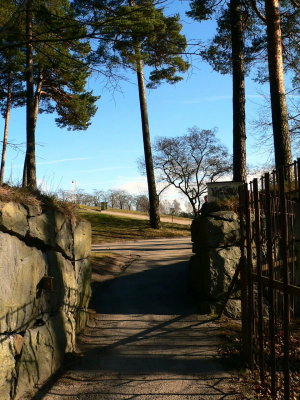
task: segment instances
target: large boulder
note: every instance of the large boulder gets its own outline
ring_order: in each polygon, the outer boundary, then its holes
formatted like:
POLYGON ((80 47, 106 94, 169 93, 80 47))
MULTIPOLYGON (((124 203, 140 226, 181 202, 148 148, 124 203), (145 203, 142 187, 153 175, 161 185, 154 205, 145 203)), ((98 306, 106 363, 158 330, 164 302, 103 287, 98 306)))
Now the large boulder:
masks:
POLYGON ((21 400, 34 393, 34 388, 42 384, 54 373, 58 370, 62 363, 66 346, 66 337, 64 327, 63 319, 60 313, 57 313, 56 316, 52 317, 41 326, 37 326, 26 331, 24 338, 23 350, 19 360, 18 377, 14 400, 21 400))
POLYGON ((0 227, 2 227, 2 230, 11 232, 11 233, 19 235, 23 237, 25 236, 28 230, 27 210, 23 205, 16 203, 12 202, 4 203, 0 202, 0 227))
MULTIPOLYGON (((218 211, 211 212, 205 217, 200 216, 193 221, 191 229, 191 233, 193 245, 193 252, 197 254, 192 257, 189 263, 189 282, 190 288, 196 297, 199 303, 206 309, 217 309, 218 305, 224 298, 227 293, 235 272, 240 260, 240 228, 238 215, 232 211, 218 211)), ((235 288, 234 297, 239 296, 238 288, 235 288)), ((228 313, 234 314, 230 310, 228 313)))
POLYGON ((28 237, 42 243, 47 246, 54 247, 56 246, 56 232, 55 225, 54 220, 55 222, 54 214, 55 216, 55 211, 50 209, 45 212, 39 215, 34 216, 29 218, 29 226, 28 237))
POLYGON ((206 271, 209 278, 210 283, 209 288, 209 297, 216 299, 223 297, 225 293, 227 293, 228 289, 239 263, 241 254, 240 252, 240 248, 236 246, 230 246, 232 247, 220 248, 216 249, 215 251, 210 249, 207 253, 206 257, 207 257, 206 271))
POLYGON ((91 239, 92 235, 91 228, 91 224, 87 221, 79 220, 81 221, 78 221, 74 222, 73 226, 74 244, 74 260, 79 260, 87 258, 89 256, 91 249, 91 239))
POLYGON ((0 335, 0 361, 1 359, 0 366, 0 400, 11 400, 11 395, 10 395, 12 387, 12 382, 16 376, 15 368, 15 364, 13 340, 13 336, 4 337, 4 335, 0 335))
POLYGON ((240 229, 238 216, 235 212, 229 211, 219 211, 210 213, 208 217, 199 217, 193 220, 191 228, 191 233, 193 245, 193 252, 195 253, 204 248, 214 248, 232 246, 236 246, 239 244, 240 236, 240 229))
POLYGON ((241 319, 242 312, 241 307, 241 299, 231 298, 233 299, 228 299, 224 312, 224 315, 232 319, 241 319))
POLYGON ((53 278, 53 291, 49 299, 48 304, 49 312, 57 310, 61 310, 63 323, 66 334, 66 351, 71 352, 75 350, 75 335, 82 330, 86 323, 87 317, 87 309, 91 294, 90 284, 91 272, 90 264, 88 259, 72 262, 64 258, 59 252, 50 251, 46 254, 49 267, 48 272, 53 278))
POLYGON ((74 238, 73 233, 72 222, 69 220, 64 220, 62 224, 59 223, 59 219, 58 218, 56 219, 57 225, 56 224, 57 230, 57 235, 56 237, 57 249, 66 255, 69 259, 73 260, 74 258, 74 238))
POLYGON ((196 294, 198 299, 209 300, 218 300, 223 297, 227 292, 240 259, 240 248, 236 246, 228 248, 204 249, 196 255, 191 257, 188 268, 188 273, 189 285, 192 291, 196 294))
POLYGON ((91 245, 91 228, 88 222, 78 221, 74 218, 69 218, 63 213, 51 208, 44 209, 38 205, 23 205, 10 202, 0 204, 0 278, 2 283, 0 293, 0 399, 6 400, 32 398, 37 386, 44 384, 61 365, 65 352, 74 352, 76 344, 76 334, 84 328, 88 314, 87 309, 91 293, 90 285, 91 269, 88 259, 91 245))
POLYGON ((27 245, 16 237, 0 232, 0 274, 1 280, 0 303, 0 332, 19 330, 24 330, 39 314, 41 310, 41 298, 37 296, 39 283, 47 271, 47 267, 44 255, 41 251, 27 245))
POLYGON ((88 259, 83 259, 75 262, 75 269, 77 278, 77 282, 78 288, 77 293, 78 297, 77 302, 77 307, 75 316, 76 324, 76 333, 80 333, 86 325, 88 318, 88 307, 91 296, 91 285, 90 287, 91 274, 92 272, 90 263, 88 259))

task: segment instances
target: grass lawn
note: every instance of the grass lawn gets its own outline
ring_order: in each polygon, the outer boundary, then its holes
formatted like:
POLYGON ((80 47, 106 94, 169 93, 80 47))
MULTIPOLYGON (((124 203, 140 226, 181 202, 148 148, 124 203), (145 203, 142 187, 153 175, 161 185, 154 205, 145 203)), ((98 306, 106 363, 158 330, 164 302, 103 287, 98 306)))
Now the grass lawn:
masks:
MULTIPOLYGON (((104 211, 110 211, 118 213, 128 214, 129 218, 130 216, 131 215, 137 215, 148 216, 148 213, 146 212, 131 210, 122 209, 116 208, 106 208, 108 209, 104 211)), ((82 211, 90 211, 88 210, 99 212, 100 210, 100 208, 99 207, 91 206, 79 205, 78 208, 82 211)), ((171 214, 160 214, 161 217, 173 218, 171 214)), ((178 219, 187 220, 187 218, 178 216, 174 216, 174 218, 178 219)))
MULTIPOLYGON (((143 215, 147 216, 149 214, 146 212, 144 212, 132 210, 128 210, 116 208, 108 208, 104 211, 110 211, 114 212, 130 214, 143 215)), ((90 206, 80 205, 77 207, 83 211, 90 211, 88 210, 100 211, 100 207, 90 206)))
POLYGON ((98 243, 134 240, 173 237, 190 236, 190 229, 189 225, 182 225, 162 222, 162 228, 159 230, 153 229, 149 227, 149 221, 130 218, 130 216, 126 217, 115 216, 99 213, 101 212, 90 211, 86 210, 79 210, 79 215, 90 222, 92 226, 92 243, 98 243))

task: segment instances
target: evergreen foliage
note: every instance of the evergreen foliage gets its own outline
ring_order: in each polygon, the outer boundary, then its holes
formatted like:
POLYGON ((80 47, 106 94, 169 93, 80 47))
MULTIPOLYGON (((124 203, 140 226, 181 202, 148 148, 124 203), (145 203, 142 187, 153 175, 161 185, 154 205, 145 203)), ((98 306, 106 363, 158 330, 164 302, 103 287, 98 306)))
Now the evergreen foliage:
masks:
MULTIPOLYGON (((215 18, 217 25, 217 32, 201 55, 215 70, 223 74, 232 73, 234 58, 231 47, 234 36, 230 35, 232 27, 231 21, 233 3, 239 3, 242 13, 243 35, 243 54, 245 73, 249 72, 251 67, 255 64, 257 68, 256 79, 260 82, 270 81, 273 122, 273 132, 276 163, 278 166, 291 161, 291 156, 285 99, 283 88, 278 89, 278 82, 283 80, 283 68, 280 77, 276 76, 274 66, 281 57, 279 47, 275 50, 275 35, 277 44, 282 41, 282 48, 284 65, 286 70, 294 71, 294 85, 299 75, 297 68, 299 57, 300 44, 299 25, 299 11, 296 7, 297 3, 292 0, 284 0, 280 2, 280 15, 270 14, 270 9, 277 7, 273 1, 260 3, 255 1, 244 1, 234 0, 218 2, 211 0, 193 0, 188 15, 193 18, 200 21, 215 18), (276 27, 271 35, 271 26, 277 17, 276 27), (281 25, 282 35, 278 29, 281 25), (275 104, 280 104, 279 109, 275 104), (270 66, 267 72, 267 65, 270 66)), ((291 120, 297 124, 297 117, 291 120)), ((276 67, 277 72, 281 69, 276 67)))
MULTIPOLYGON (((72 6, 69 0, 52 0, 51 2, 38 0, 22 1, 5 0, 4 10, 1 16, 3 25, 0 31, 0 41, 5 45, 0 51, 1 62, 1 84, 8 73, 13 82, 10 89, 12 93, 11 106, 27 104, 27 147, 24 171, 24 185, 29 185, 35 188, 36 180, 34 171, 35 167, 35 129, 38 112, 57 113, 56 122, 58 126, 74 130, 86 130, 90 124, 90 120, 97 110, 95 103, 98 98, 84 88, 91 71, 86 59, 90 52, 90 46, 86 40, 74 39, 74 37, 84 37, 86 32, 81 23, 76 21, 72 6), (27 81, 27 88, 22 88, 27 81)), ((5 109, 5 85, 3 85, 0 94, 1 110, 5 109)))
POLYGON ((80 15, 88 28, 88 33, 95 38, 99 38, 99 44, 90 61, 100 64, 107 61, 111 67, 127 67, 136 69, 137 57, 151 69, 148 87, 154 88, 163 81, 175 83, 183 78, 177 73, 184 73, 190 65, 182 57, 187 46, 186 39, 180 32, 182 27, 179 21, 179 16, 165 16, 162 8, 156 8, 154 2, 150 0, 136 2, 133 8, 127 1, 100 1, 74 0, 75 11, 80 15), (139 55, 135 54, 137 46, 139 47, 139 55))
POLYGON ((186 14, 200 22, 216 16, 217 28, 217 33, 205 50, 201 51, 202 58, 209 62, 213 69, 223 74, 232 73, 233 90, 233 180, 239 182, 246 181, 246 133, 245 110, 245 66, 249 60, 245 61, 245 24, 244 8, 240 0, 233 0, 217 3, 213 0, 193 0, 190 4, 192 9, 186 14))
POLYGON ((153 229, 160 229, 159 208, 154 173, 150 137, 150 133, 145 89, 143 65, 149 66, 150 70, 148 88, 155 88, 163 81, 174 84, 183 78, 177 73, 183 73, 188 69, 189 65, 181 56, 186 47, 186 38, 180 34, 181 27, 178 16, 166 17, 163 12, 163 8, 157 8, 152 0, 136 1, 96 1, 90 2, 82 0, 74 0, 75 8, 78 14, 83 16, 89 28, 90 34, 99 39, 99 45, 92 57, 94 63, 99 65, 103 61, 112 69, 119 67, 131 68, 137 73, 145 159, 148 187, 150 224, 153 229))

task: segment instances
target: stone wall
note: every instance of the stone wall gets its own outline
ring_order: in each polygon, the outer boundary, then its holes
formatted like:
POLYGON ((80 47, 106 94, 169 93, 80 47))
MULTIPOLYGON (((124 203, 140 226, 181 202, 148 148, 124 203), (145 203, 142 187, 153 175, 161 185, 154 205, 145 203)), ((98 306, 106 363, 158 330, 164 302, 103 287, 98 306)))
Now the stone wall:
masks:
MULTIPOLYGON (((217 312, 227 291, 240 259, 240 248, 239 219, 236 213, 229 211, 220 211, 216 212, 211 212, 208 217, 199 217, 193 220, 191 231, 193 246, 193 251, 195 255, 191 257, 189 264, 188 279, 190 288, 197 300, 197 303, 204 312, 216 311, 217 312)), ((234 317, 238 316, 240 308, 240 302, 238 298, 238 293, 236 292, 228 303, 226 311, 229 316, 234 317)))
POLYGON ((91 243, 91 228, 89 222, 66 218, 62 213, 51 209, 43 210, 41 207, 10 203, 0 203, 0 361, 0 400, 6 400, 31 398, 33 394, 61 365, 65 353, 75 351, 75 335, 85 326, 87 315, 87 308, 90 296, 90 277, 91 273, 88 259, 91 243))

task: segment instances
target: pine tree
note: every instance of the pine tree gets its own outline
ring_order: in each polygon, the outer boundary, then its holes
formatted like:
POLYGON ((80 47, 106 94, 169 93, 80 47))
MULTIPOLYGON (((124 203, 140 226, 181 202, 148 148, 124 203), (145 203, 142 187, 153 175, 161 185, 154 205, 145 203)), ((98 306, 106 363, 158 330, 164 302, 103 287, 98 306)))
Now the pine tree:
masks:
POLYGON ((0 79, 0 111, 4 120, 4 128, 2 146, 1 160, 0 173, 0 185, 4 184, 3 183, 5 170, 6 156, 7 147, 8 141, 9 127, 11 108, 14 107, 23 106, 25 101, 24 95, 23 84, 22 76, 16 71, 15 67, 12 63, 11 59, 4 69, 5 61, 2 57, 2 73, 0 79))
POLYGON ((203 0, 194 0, 190 3, 191 9, 187 15, 201 22, 210 18, 216 17, 217 27, 217 33, 211 41, 207 48, 201 52, 203 59, 209 62, 212 67, 217 71, 223 74, 232 73, 233 131, 233 181, 246 181, 246 133, 245 110, 245 77, 247 68, 253 59, 252 55, 249 51, 249 46, 252 46, 252 32, 258 29, 252 14, 241 0, 230 0, 228 3, 224 2, 216 4, 213 0, 201 1, 203 0))
MULTIPOLYGON (((1 158, 0 175, 0 185, 2 185, 4 177, 9 128, 10 116, 11 108, 24 105, 25 101, 24 96, 25 95, 23 81, 24 70, 21 69, 24 65, 24 56, 20 50, 12 47, 12 48, 3 49, 0 53, 0 111, 4 119, 4 127, 1 158)), ((0 34, 3 40, 9 41, 13 40, 18 30, 18 19, 11 19, 11 15, 14 15, 15 9, 14 5, 9 1, 5 0, 2 6, 2 11, 0 19, 0 24, 2 27, 0 34), (4 30, 5 26, 10 19, 14 29, 10 30, 4 30)))
POLYGON ((0 54, 1 71, 0 80, 0 111, 4 121, 4 127, 1 158, 0 175, 0 185, 4 184, 3 183, 5 170, 6 154, 8 141, 9 127, 11 108, 14 107, 23 106, 25 103, 24 93, 23 74, 20 70, 20 65, 24 65, 23 60, 24 58, 18 50, 14 49, 10 49, 0 54))
POLYGON ((88 129, 90 118, 96 113, 95 101, 99 98, 85 90, 86 81, 91 72, 87 63, 86 58, 90 51, 89 44, 80 40, 69 40, 75 33, 84 37, 84 29, 75 19, 69 1, 65 0, 54 0, 48 3, 38 0, 27 0, 23 8, 18 7, 18 20, 20 27, 17 35, 13 39, 17 43, 25 33, 26 40, 25 47, 19 48, 26 55, 25 70, 26 92, 26 130, 27 144, 23 177, 23 185, 36 189, 35 133, 36 123, 39 112, 57 112, 58 116, 55 120, 59 126, 79 130, 88 129))
POLYGON ((156 188, 151 148, 150 134, 144 78, 143 64, 151 68, 147 87, 155 88, 163 81, 175 83, 182 79, 177 73, 186 71, 189 64, 182 59, 181 54, 185 51, 186 45, 185 37, 180 34, 181 27, 178 16, 172 17, 165 17, 162 9, 157 9, 151 0, 141 2, 111 1, 94 1, 92 7, 84 0, 79 0, 74 3, 78 6, 77 10, 89 16, 93 16, 95 22, 89 24, 94 27, 100 40, 98 51, 99 56, 98 61, 104 56, 111 61, 112 65, 121 66, 136 70, 138 83, 144 147, 145 160, 147 175, 150 210, 150 225, 157 230, 160 226, 158 198, 156 188), (104 24, 99 23, 106 13, 110 16, 109 20, 104 24))
POLYGON ((275 0, 265 0, 265 10, 266 16, 261 18, 266 24, 267 40, 269 77, 271 101, 273 132, 276 168, 282 166, 292 163, 292 159, 290 139, 288 120, 288 114, 286 102, 286 96, 284 80, 284 69, 282 49, 282 40, 281 21, 279 1, 275 0))

